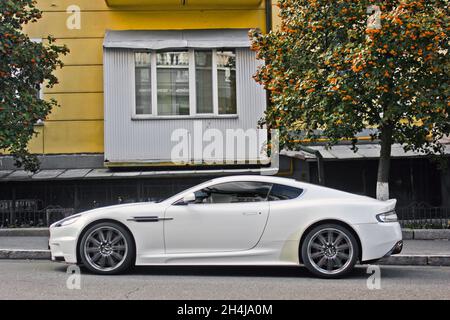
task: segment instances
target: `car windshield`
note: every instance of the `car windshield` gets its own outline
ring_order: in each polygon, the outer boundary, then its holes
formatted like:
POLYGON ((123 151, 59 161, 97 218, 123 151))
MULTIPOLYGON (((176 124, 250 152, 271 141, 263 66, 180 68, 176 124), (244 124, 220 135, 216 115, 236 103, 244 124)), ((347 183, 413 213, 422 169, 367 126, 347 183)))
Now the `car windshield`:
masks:
POLYGON ((192 191, 204 185, 210 184, 209 183, 214 180, 209 180, 207 181, 202 183, 194 186, 188 189, 187 189, 168 197, 165 197, 156 201, 156 203, 160 203, 166 201, 168 201, 173 198, 173 202, 174 201, 178 200, 181 196, 181 195, 185 193, 189 193, 189 191, 192 191))

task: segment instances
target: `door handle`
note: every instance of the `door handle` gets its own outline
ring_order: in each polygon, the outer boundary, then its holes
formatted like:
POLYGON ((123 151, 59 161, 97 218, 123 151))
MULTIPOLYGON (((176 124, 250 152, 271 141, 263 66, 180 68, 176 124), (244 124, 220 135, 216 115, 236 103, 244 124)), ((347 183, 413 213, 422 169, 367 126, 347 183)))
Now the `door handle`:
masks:
POLYGON ((243 212, 243 215, 249 216, 252 215, 257 215, 262 213, 260 212, 243 212))

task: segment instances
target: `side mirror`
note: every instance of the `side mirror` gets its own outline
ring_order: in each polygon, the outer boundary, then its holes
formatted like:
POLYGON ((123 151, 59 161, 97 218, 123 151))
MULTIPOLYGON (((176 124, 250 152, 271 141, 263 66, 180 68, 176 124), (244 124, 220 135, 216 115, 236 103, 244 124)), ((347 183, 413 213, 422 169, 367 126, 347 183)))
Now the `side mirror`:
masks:
POLYGON ((183 197, 183 200, 182 200, 184 204, 187 204, 192 203, 196 201, 196 197, 195 193, 190 193, 183 197))

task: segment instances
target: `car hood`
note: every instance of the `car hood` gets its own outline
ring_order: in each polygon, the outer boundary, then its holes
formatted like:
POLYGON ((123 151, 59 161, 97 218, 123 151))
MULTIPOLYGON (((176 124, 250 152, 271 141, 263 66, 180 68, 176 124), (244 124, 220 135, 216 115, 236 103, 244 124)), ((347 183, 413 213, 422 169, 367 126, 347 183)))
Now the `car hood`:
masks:
POLYGON ((154 205, 156 209, 160 204, 161 203, 153 202, 140 202, 138 203, 131 203, 115 205, 102 207, 97 208, 81 212, 82 215, 91 214, 95 214, 102 213, 106 211, 110 212, 111 211, 117 211, 121 209, 128 208, 132 207, 135 208, 143 206, 150 206, 154 205))

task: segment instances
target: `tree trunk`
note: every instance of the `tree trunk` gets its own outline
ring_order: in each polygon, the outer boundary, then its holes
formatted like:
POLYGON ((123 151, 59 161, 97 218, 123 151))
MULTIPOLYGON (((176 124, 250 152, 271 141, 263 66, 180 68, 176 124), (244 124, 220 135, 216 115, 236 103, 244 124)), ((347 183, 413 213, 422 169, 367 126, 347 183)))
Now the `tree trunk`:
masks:
POLYGON ((380 142, 381 146, 379 162, 378 168, 377 185, 376 191, 377 199, 384 201, 389 199, 389 184, 390 162, 391 154, 392 138, 392 134, 393 130, 392 125, 387 124, 380 128, 381 132, 380 137, 380 142))

